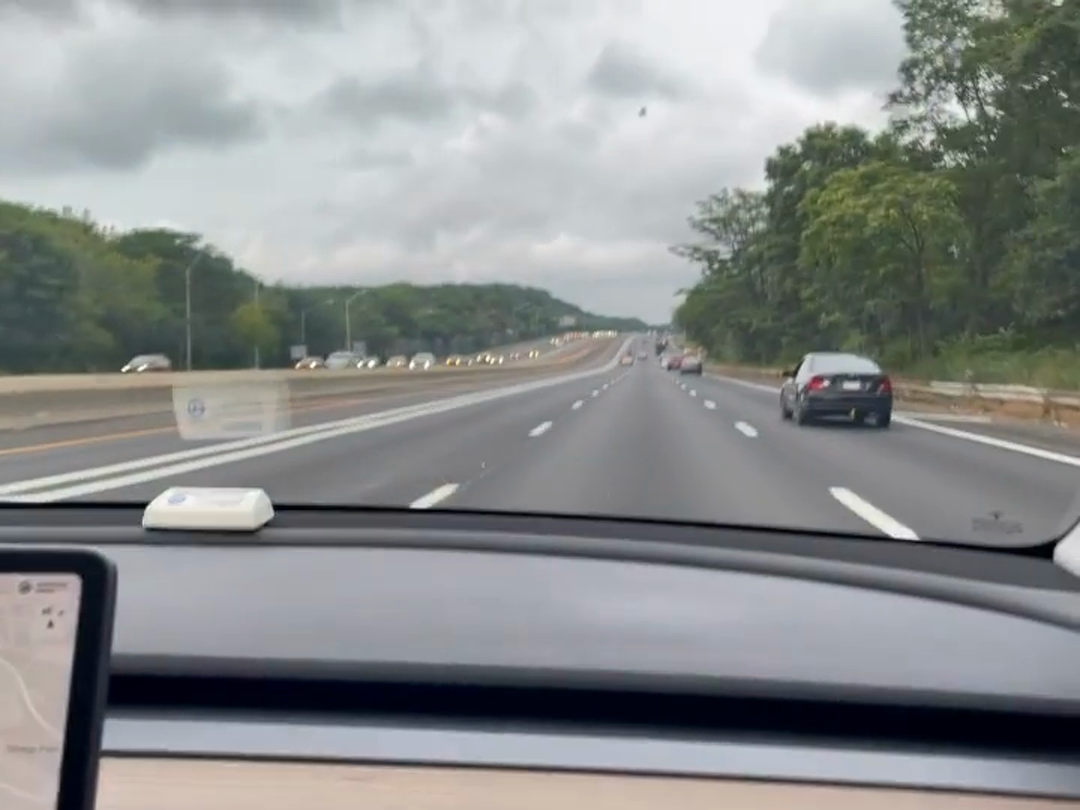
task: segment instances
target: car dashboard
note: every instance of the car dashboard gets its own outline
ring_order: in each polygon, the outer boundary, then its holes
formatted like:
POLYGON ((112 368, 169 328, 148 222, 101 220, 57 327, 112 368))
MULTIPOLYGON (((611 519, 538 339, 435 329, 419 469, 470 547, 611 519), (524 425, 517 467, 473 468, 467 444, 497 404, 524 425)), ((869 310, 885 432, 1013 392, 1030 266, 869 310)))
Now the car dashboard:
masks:
POLYGON ((1054 563, 1045 548, 1019 554, 805 532, 531 515, 380 510, 278 509, 269 525, 253 533, 143 530, 138 508, 66 504, 43 507, 16 505, 0 509, 0 543, 95 546, 119 569, 119 603, 98 805, 101 810, 199 808, 493 808, 830 807, 1043 807, 1080 800, 1080 580, 1054 563))

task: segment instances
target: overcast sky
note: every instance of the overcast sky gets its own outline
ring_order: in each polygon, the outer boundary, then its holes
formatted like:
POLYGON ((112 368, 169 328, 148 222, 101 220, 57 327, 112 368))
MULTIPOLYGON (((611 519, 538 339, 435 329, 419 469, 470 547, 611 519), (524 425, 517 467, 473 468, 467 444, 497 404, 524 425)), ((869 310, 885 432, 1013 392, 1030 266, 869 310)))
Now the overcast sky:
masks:
POLYGON ((685 221, 696 200, 726 185, 759 185, 765 156, 819 119, 881 125, 880 107, 902 53, 899 17, 885 0, 385 0, 0 0, 0 196, 52 207, 70 205, 123 228, 163 224, 197 231, 267 280, 361 284, 510 281, 540 286, 591 311, 665 321, 678 288, 694 282, 696 270, 668 254, 668 246, 687 237, 685 221))

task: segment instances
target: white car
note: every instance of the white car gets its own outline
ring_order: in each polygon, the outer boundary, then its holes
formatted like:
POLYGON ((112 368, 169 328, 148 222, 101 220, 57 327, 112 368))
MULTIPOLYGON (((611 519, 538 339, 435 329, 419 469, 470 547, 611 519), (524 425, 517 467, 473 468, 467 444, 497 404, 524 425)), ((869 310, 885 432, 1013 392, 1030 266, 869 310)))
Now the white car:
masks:
POLYGON ((409 364, 409 370, 427 370, 431 368, 435 365, 436 361, 435 357, 431 353, 423 352, 414 355, 409 364))

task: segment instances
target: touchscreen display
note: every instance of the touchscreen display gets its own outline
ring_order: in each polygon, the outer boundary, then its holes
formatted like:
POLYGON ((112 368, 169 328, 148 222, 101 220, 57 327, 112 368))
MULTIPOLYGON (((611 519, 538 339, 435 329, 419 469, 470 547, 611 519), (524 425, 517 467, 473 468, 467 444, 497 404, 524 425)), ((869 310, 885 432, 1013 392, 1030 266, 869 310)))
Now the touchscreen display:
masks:
POLYGON ((73 574, 18 574, 0 573, 0 808, 7 810, 55 810, 59 789, 63 746, 82 580, 73 574))

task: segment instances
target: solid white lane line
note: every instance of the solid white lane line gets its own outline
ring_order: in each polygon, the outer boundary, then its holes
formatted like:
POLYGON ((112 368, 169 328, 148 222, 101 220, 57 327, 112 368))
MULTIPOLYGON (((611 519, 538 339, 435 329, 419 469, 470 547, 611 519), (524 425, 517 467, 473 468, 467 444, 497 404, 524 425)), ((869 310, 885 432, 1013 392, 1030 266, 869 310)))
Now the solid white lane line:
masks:
POLYGON ((537 426, 530 431, 529 432, 529 437, 537 437, 542 435, 548 431, 552 426, 552 421, 547 421, 537 426))
POLYGON ((911 529, 863 499, 850 490, 840 487, 833 487, 828 490, 834 498, 856 515, 889 537, 906 540, 917 540, 921 539, 911 529))
POLYGON ((993 420, 990 416, 982 415, 951 413, 923 413, 911 411, 894 411, 893 420, 906 419, 927 420, 932 423, 939 422, 946 422, 976 424, 992 424, 993 420))
POLYGON ((576 410, 581 408, 583 405, 583 400, 579 400, 574 402, 572 406, 572 410, 576 410))
POLYGON ((1080 457, 1052 451, 1007 440, 961 430, 906 417, 894 416, 892 421, 932 432, 981 444, 1075 467, 1080 467, 1080 457))
POLYGON ((410 508, 415 509, 428 509, 434 506, 448 498, 458 490, 459 485, 454 483, 449 483, 441 486, 414 501, 410 504, 410 508))
POLYGON ((752 438, 757 437, 758 433, 756 429, 748 423, 740 421, 735 423, 735 428, 746 436, 752 438))

